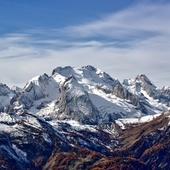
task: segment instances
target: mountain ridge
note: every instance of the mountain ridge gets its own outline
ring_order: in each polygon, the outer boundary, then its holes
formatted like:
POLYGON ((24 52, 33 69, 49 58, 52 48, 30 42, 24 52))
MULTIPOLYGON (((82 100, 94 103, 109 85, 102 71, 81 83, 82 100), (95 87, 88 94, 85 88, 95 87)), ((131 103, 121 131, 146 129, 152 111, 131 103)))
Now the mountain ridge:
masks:
POLYGON ((170 168, 170 165, 166 162, 170 159, 169 154, 165 149, 169 141, 170 127, 170 118, 169 107, 170 99, 169 86, 159 89, 143 74, 138 75, 135 79, 126 79, 122 82, 113 78, 108 74, 95 67, 89 65, 77 68, 69 66, 65 67, 58 67, 53 70, 51 75, 43 74, 32 79, 27 83, 23 89, 15 88, 11 89, 2 83, 0 86, 0 137, 0 169, 53 169, 107 169, 111 168, 120 169, 123 167, 127 169, 140 169, 141 166, 145 169, 155 169, 159 167, 159 169, 170 168), (165 152, 165 156, 161 157, 161 152, 165 152))

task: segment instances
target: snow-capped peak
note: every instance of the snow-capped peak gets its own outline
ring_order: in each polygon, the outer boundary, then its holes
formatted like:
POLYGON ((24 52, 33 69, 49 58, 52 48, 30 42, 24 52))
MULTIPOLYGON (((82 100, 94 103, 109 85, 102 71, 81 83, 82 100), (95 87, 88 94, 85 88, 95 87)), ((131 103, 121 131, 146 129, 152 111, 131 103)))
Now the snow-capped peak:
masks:
POLYGON ((74 76, 77 81, 81 84, 92 86, 99 85, 103 85, 109 87, 107 88, 112 88, 117 84, 119 84, 119 81, 112 78, 111 76, 104 72, 99 69, 89 65, 81 67, 79 67, 77 68, 68 66, 66 67, 58 67, 55 69, 53 71, 52 75, 57 78, 57 77, 64 76, 66 78, 72 76, 74 76))
MULTIPOLYGON (((38 76, 30 80, 26 85, 23 90, 17 93, 12 100, 11 104, 14 112, 21 108, 26 109, 35 114, 52 118, 69 119, 79 120, 85 123, 85 118, 90 119, 90 123, 107 123, 118 118, 137 117, 148 114, 153 114, 164 111, 168 108, 165 104, 166 104, 168 98, 159 91, 144 74, 138 75, 136 79, 125 79, 122 85, 118 80, 113 78, 108 74, 93 66, 87 65, 88 66, 74 68, 70 66, 64 67, 58 67, 54 69, 51 77, 46 74, 38 76), (162 95, 161 100, 157 100, 160 95, 162 95)), ((8 104, 10 103, 10 99, 8 96, 8 104)))
POLYGON ((123 85, 129 90, 133 93, 137 94, 137 96, 138 94, 139 96, 142 91, 142 94, 145 93, 150 97, 157 99, 160 94, 160 91, 149 79, 145 74, 141 74, 139 75, 134 79, 126 79, 123 81, 123 85))
POLYGON ((143 85, 147 84, 148 85, 152 86, 153 88, 157 88, 156 87, 149 79, 145 74, 141 74, 137 76, 135 80, 137 82, 141 83, 143 85))

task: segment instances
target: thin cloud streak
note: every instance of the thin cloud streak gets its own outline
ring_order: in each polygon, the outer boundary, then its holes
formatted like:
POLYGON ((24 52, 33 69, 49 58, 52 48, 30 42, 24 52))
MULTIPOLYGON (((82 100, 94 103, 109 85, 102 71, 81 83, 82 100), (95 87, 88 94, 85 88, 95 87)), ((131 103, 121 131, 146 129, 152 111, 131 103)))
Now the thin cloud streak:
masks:
POLYGON ((99 21, 94 22, 76 26, 66 28, 60 31, 67 34, 69 33, 71 37, 72 36, 80 36, 84 37, 95 36, 103 36, 114 37, 116 36, 121 38, 122 37, 133 33, 140 32, 138 33, 143 32, 149 33, 154 32, 159 34, 159 32, 168 33, 169 35, 169 30, 170 20, 168 19, 170 14, 170 3, 166 4, 150 4, 144 3, 146 4, 139 4, 131 7, 123 11, 121 11, 115 14, 109 15, 110 16, 104 18, 99 21))

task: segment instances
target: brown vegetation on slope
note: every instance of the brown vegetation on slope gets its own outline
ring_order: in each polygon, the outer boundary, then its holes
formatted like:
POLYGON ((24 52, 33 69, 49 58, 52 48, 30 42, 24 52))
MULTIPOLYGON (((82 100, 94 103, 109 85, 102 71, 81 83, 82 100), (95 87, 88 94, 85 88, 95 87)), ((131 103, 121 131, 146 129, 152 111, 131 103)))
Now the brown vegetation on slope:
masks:
POLYGON ((43 170, 90 170, 145 170, 149 169, 145 164, 138 160, 133 158, 126 158, 112 157, 108 157, 104 155, 85 149, 80 148, 77 152, 63 153, 64 152, 56 153, 56 155, 52 155, 55 157, 49 159, 47 164, 44 166, 43 170))

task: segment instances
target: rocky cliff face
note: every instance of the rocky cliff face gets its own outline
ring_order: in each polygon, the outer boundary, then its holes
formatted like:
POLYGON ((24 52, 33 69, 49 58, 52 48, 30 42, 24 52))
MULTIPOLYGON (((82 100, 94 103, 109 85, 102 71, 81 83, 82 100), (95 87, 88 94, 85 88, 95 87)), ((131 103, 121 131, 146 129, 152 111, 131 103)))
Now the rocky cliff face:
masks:
POLYGON ((158 91, 156 86, 150 81, 146 75, 142 74, 141 74, 137 76, 135 80, 136 82, 137 83, 142 87, 145 92, 146 90, 146 92, 150 97, 157 98, 158 91))
POLYGON ((98 115, 98 111, 93 104, 90 99, 88 93, 84 90, 83 86, 78 83, 76 79, 72 76, 70 77, 68 77, 63 84, 60 89, 60 95, 55 105, 55 107, 57 111, 56 113, 57 115, 57 119, 62 120, 68 120, 72 119, 85 124, 96 124, 97 122, 98 115), (57 108, 58 108, 59 108, 58 111, 57 108))
POLYGON ((10 101, 14 95, 15 94, 15 90, 11 90, 6 84, 2 84, 1 82, 0 87, 0 111, 2 112, 10 105, 10 101))

